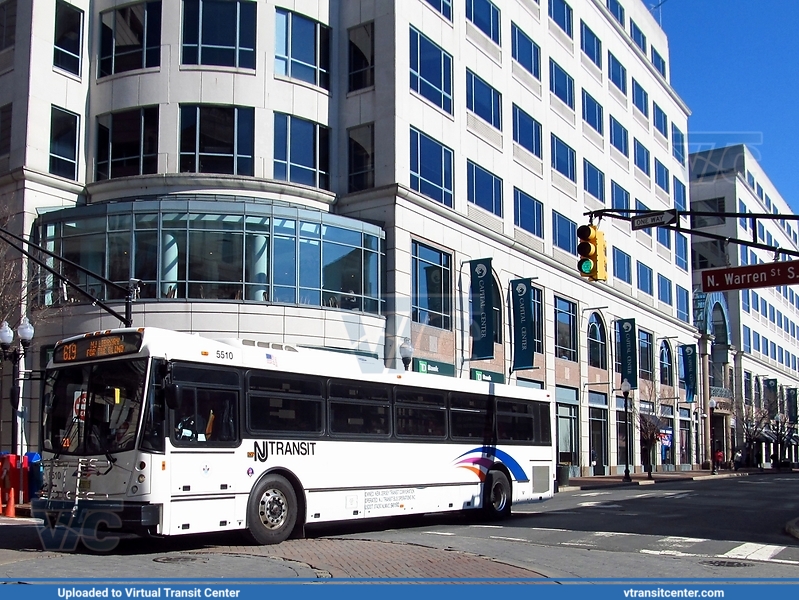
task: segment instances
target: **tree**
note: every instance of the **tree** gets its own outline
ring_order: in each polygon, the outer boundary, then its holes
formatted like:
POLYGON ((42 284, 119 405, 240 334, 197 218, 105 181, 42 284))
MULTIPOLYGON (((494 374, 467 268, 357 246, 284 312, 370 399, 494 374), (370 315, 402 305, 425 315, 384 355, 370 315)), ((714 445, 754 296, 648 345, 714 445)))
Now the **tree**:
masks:
POLYGON ((639 378, 638 403, 633 403, 632 409, 633 413, 632 421, 638 429, 642 452, 642 465, 646 467, 649 478, 652 478, 652 466, 654 462, 654 452, 657 443, 661 438, 661 432, 663 428, 668 426, 658 415, 657 395, 654 381, 639 378), (651 403, 653 408, 652 412, 641 410, 641 400, 651 403))
POLYGON ((756 454, 756 444, 762 441, 765 431, 769 428, 770 422, 769 414, 767 409, 758 407, 745 403, 736 403, 736 423, 740 423, 744 446, 744 454, 743 461, 745 466, 754 466, 756 454))

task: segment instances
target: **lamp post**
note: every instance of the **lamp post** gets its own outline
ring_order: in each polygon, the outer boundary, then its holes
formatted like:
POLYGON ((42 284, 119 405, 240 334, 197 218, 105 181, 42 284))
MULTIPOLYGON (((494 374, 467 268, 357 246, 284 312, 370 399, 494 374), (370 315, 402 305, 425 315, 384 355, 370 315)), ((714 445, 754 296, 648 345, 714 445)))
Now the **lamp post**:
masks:
POLYGON ((629 395, 631 390, 631 386, 628 380, 624 379, 621 385, 621 389, 624 399, 624 405, 626 424, 626 432, 625 463, 625 470, 623 480, 625 482, 632 482, 629 468, 630 462, 631 438, 630 434, 631 422, 629 411, 629 395))
POLYGON ((14 339, 14 332, 5 320, 0 323, 0 345, 3 360, 11 362, 13 366, 12 382, 9 397, 13 412, 12 429, 12 449, 19 457, 20 480, 19 485, 19 504, 23 503, 24 497, 22 487, 23 478, 22 459, 24 452, 24 433, 25 415, 21 396, 20 373, 19 364, 24 358, 30 346, 34 333, 34 328, 27 317, 23 317, 16 331, 20 346, 12 348, 11 345, 14 339))
POLYGON ((411 343, 410 338, 405 338, 404 342, 400 346, 399 350, 400 354, 405 370, 408 371, 413 357, 414 349, 411 343))
POLYGON ((710 434, 711 461, 712 465, 712 474, 718 474, 716 456, 714 433, 713 419, 714 411, 716 407, 716 401, 712 399, 708 402, 709 410, 710 434))

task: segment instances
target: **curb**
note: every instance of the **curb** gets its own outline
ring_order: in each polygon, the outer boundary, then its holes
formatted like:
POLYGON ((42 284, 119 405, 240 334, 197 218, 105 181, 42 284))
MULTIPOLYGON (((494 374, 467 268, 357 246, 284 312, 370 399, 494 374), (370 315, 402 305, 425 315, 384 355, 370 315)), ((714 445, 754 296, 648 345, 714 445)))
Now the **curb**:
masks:
POLYGON ((574 491, 637 486, 644 486, 673 481, 697 481, 719 479, 723 478, 746 477, 750 473, 745 472, 741 473, 725 473, 688 476, 662 476, 652 479, 640 479, 629 482, 618 481, 610 482, 591 482, 580 485, 576 485, 558 486, 557 492, 565 492, 574 491))

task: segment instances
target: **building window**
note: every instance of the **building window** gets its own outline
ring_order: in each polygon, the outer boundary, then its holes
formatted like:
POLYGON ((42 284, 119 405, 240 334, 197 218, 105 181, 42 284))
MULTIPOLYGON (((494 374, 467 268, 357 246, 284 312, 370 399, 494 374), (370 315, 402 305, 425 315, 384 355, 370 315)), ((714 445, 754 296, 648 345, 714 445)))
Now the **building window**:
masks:
POLYGON ((678 285, 677 284, 676 289, 677 318, 686 323, 690 323, 690 311, 689 294, 688 290, 678 285))
POLYGON ((411 188, 451 208, 453 204, 453 151, 439 142, 418 130, 411 128, 410 135, 411 157, 410 155, 411 188))
POLYGON ((671 248, 671 230, 659 227, 657 229, 657 239, 659 244, 664 247, 670 250, 671 248))
POLYGON ((12 104, 10 103, 0 107, 0 156, 10 154, 11 140, 12 104))
POLYGON ((596 198, 604 204, 605 199, 604 192, 604 173, 586 159, 584 159, 584 190, 596 198))
POLYGON ((630 208, 630 197, 629 192, 614 181, 611 181, 611 192, 612 208, 617 209, 626 210, 630 208))
POLYGON ((672 155, 678 160, 680 164, 685 165, 685 147, 684 134, 672 123, 671 131, 672 133, 672 155))
POLYGON ((668 119, 665 112, 657 105, 659 104, 653 102, 653 120, 656 130, 660 132, 664 137, 668 139, 668 119))
POLYGON ((466 17, 470 21, 479 29, 489 37, 492 41, 498 45, 500 44, 500 30, 501 24, 499 8, 488 0, 466 0, 466 17))
POLYGON ((623 29, 625 25, 625 11, 619 0, 607 0, 607 6, 609 10, 616 20, 621 24, 623 29))
POLYGON ((434 8, 440 13, 447 19, 451 21, 452 19, 452 0, 426 0, 428 4, 434 8))
POLYGON ((661 274, 658 274, 658 300, 670 306, 673 304, 672 291, 672 281, 661 274))
POLYGON ((540 47, 514 23, 512 23, 512 58, 518 62, 522 67, 540 81, 541 76, 540 71, 540 47))
POLYGON ((661 385, 674 386, 674 378, 672 352, 670 347, 667 341, 662 341, 660 348, 660 381, 661 385))
POLYGON ((540 158, 542 157, 542 126, 538 121, 514 104, 513 107, 513 140, 532 154, 540 158))
POLYGON ((157 106, 138 109, 105 115, 98 117, 98 132, 96 180, 100 180, 157 173, 159 111, 157 106))
POLYGON ((649 381, 653 380, 654 361, 653 352, 652 333, 645 331, 639 329, 638 335, 639 341, 639 378, 649 381))
POLYGON ((576 249, 577 245, 576 236, 576 223, 554 210, 552 211, 553 217, 552 221, 553 225, 553 242, 555 246, 571 254, 577 255, 576 249))
POLYGON ((330 130, 325 126, 287 114, 275 113, 274 152, 274 178, 324 189, 330 189, 330 130))
POLYGON ((489 123, 497 129, 502 131, 501 116, 501 94, 478 76, 467 69, 467 109, 471 111, 489 123))
POLYGON ((326 89, 330 89, 330 28, 301 15, 282 9, 276 9, 276 20, 275 74, 298 79, 326 89))
POLYGON ((447 330, 451 330, 451 255, 415 241, 412 244, 412 321, 434 327, 447 330))
POLYGON ((514 187, 514 225, 524 230, 539 238, 543 238, 543 203, 522 191, 514 187))
POLYGON ((577 328, 576 303, 570 301, 559 297, 555 296, 554 300, 555 304, 555 322, 556 330, 555 351, 556 357, 574 362, 577 362, 577 328))
POLYGON ((638 260, 637 265, 637 279, 638 289, 648 295, 652 296, 654 295, 653 288, 653 272, 651 268, 638 260))
POLYGON ((744 352, 751 353, 751 330, 748 326, 744 325, 743 328, 743 348, 744 352))
POLYGON ((648 94, 640 84, 633 77, 632 82, 632 90, 633 104, 645 117, 649 118, 648 99, 648 94))
POLYGON ((622 64, 611 52, 608 52, 608 76, 612 83, 626 96, 627 90, 626 68, 622 64))
POLYGON ((652 63, 656 70, 665 78, 667 74, 666 62, 664 58, 658 53, 653 46, 651 49, 651 57, 652 63))
POLYGON ((607 345, 605 328, 601 318, 597 313, 592 313, 588 325, 588 362, 589 366, 598 368, 603 370, 607 369, 607 345))
POLYGON ((614 117, 610 116, 610 138, 611 144, 625 156, 629 156, 628 135, 627 129, 618 122, 614 117))
POLYGON ((370 123, 348 130, 348 191, 352 193, 374 187, 374 124, 370 123))
POLYGON ((613 247, 613 273, 615 278, 628 284, 632 285, 631 259, 630 255, 615 247, 613 247))
POLYGON ((549 16, 570 38, 573 37, 573 33, 572 24, 573 14, 571 6, 563 0, 549 0, 549 7, 548 12, 549 16))
POLYGON ((532 327, 533 347, 535 353, 543 353, 544 333, 543 325, 544 323, 543 300, 543 294, 541 289, 531 286, 530 288, 532 300, 532 327))
POLYGON ((452 57, 428 38, 413 28, 410 28, 410 85, 411 89, 448 113, 452 114, 452 57))
POLYGON ((577 400, 577 390, 556 385, 556 398, 558 402, 556 406, 557 416, 556 426, 557 432, 557 454, 558 462, 563 465, 579 465, 579 441, 580 437, 577 400), (568 403, 561 403, 562 399, 568 403))
MULTIPOLYGON (((74 208, 66 217, 53 212, 40 229, 48 247, 62 248, 65 257, 124 286, 131 276, 142 280, 141 299, 208 299, 259 303, 268 302, 356 310, 379 315, 383 295, 380 288, 382 266, 384 262, 384 234, 378 227, 354 220, 300 208, 290 216, 281 207, 260 203, 257 198, 230 195, 218 205, 247 206, 246 215, 240 210, 229 213, 208 213, 208 204, 193 194, 155 197, 137 196, 135 201, 107 203, 102 207, 74 208)), ((90 279, 83 289, 94 288, 97 298, 119 300, 118 292, 107 289, 98 281, 90 279)), ((43 301, 47 305, 63 301, 58 291, 59 279, 55 278, 55 289, 44 290, 43 301)), ((63 277, 74 278, 69 268, 64 266, 63 277)))
MULTIPOLYGON (((638 199, 636 199, 636 210, 643 211, 650 210, 647 206, 638 199)), ((651 237, 652 235, 652 228, 648 227, 641 230, 645 234, 651 237)))
MULTIPOLYGON (((743 311, 750 314, 750 290, 746 289, 741 291, 741 303, 743 311)), ((791 333, 791 337, 795 337, 795 330, 793 322, 791 325, 792 332, 791 333)))
POLYGON ((675 208, 680 211, 685 211, 687 206, 686 199, 686 185, 674 176, 672 180, 674 193, 673 196, 675 208))
POLYGON ((602 45, 601 41, 591 29, 581 19, 581 49, 586 55, 597 67, 602 68, 602 45))
MULTIPOLYGON (((184 0, 182 60, 183 64, 223 66, 255 69, 256 13, 256 3, 245 0, 184 0)), ((315 46, 311 45, 311 53, 315 46)))
POLYGON ((219 173, 253 176, 254 128, 254 109, 247 107, 217 106, 204 105, 181 105, 180 158, 180 173, 219 173))
POLYGON ((669 172, 665 165, 655 158, 655 183, 668 194, 670 190, 669 187, 669 172))
POLYGON ((574 111, 574 79, 554 61, 550 58, 550 91, 574 111))
POLYGON ((688 268, 688 240, 686 236, 681 233, 675 233, 675 262, 677 267, 687 272, 688 268))
POLYGON ((634 139, 634 162, 636 166, 648 176, 650 176, 650 152, 638 139, 634 139))
POLYGON ((630 23, 630 35, 633 41, 641 50, 645 55, 647 51, 647 43, 646 36, 633 20, 631 18, 630 23))
POLYGON ((81 67, 82 35, 83 11, 62 0, 56 0, 54 51, 54 66, 80 77, 81 67))
POLYGON ((56 107, 51 106, 51 126, 49 172, 56 175, 72 180, 77 180, 78 132, 79 116, 75 114, 56 107))
POLYGON ((603 108, 584 88, 582 94, 583 119, 587 123, 601 135, 604 135, 603 118, 603 108))
POLYGON ((0 51, 15 44, 16 14, 17 16, 17 0, 9 0, 4 3, 0 4, 0 51))
POLYGON ((101 14, 101 44, 99 66, 99 77, 133 70, 160 66, 161 23, 162 1, 156 0, 107 11, 101 14))
POLYGON ((349 85, 348 89, 350 92, 374 86, 374 23, 370 22, 352 28, 348 31, 349 43, 348 47, 349 51, 348 59, 349 77, 349 85))
POLYGON ((574 150, 559 138, 553 134, 551 134, 552 167, 572 181, 576 183, 576 155, 574 150))
POLYGON ((500 217, 503 215, 502 204, 502 179, 471 161, 467 161, 467 169, 468 201, 500 217))

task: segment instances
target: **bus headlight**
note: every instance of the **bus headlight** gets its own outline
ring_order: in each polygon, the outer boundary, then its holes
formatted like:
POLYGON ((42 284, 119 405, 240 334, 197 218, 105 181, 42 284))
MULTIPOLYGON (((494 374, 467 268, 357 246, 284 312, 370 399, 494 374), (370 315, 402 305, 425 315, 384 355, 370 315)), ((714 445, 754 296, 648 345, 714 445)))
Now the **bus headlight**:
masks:
POLYGON ((138 487, 137 485, 133 485, 131 488, 131 493, 136 494, 138 491, 138 487))
POLYGON ((146 468, 146 464, 144 461, 140 461, 138 465, 138 470, 142 471, 143 470, 146 468))
POLYGON ((144 483, 144 482, 146 478, 144 474, 140 474, 137 478, 138 483, 144 483))

